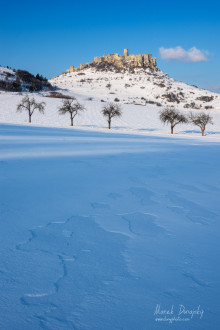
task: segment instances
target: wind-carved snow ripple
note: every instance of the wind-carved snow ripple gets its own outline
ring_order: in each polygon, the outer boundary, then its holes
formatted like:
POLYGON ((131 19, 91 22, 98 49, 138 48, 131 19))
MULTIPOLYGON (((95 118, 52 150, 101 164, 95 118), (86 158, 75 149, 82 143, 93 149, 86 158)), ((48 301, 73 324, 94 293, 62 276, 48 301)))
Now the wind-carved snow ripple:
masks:
MULTIPOLYGON (((183 197, 179 194, 175 192, 169 191, 167 195, 168 200, 174 204, 167 207, 172 211, 176 213, 181 217, 189 219, 191 222, 191 228, 192 233, 196 233, 197 227, 198 225, 207 226, 211 225, 218 219, 218 215, 205 207, 200 205, 193 201, 183 197)), ((187 281, 191 282, 191 286, 194 288, 200 287, 205 288, 213 287, 213 282, 212 284, 211 277, 206 272, 206 267, 202 270, 201 266, 202 262, 200 260, 200 263, 196 262, 198 256, 195 252, 199 245, 199 243, 192 245, 194 248, 191 253, 185 256, 184 266, 182 268, 182 274, 187 281)), ((194 237, 198 242, 198 238, 194 237)))
POLYGON ((156 236, 154 235, 165 233, 166 231, 164 228, 156 223, 156 218, 154 215, 137 212, 136 213, 126 214, 122 216, 123 221, 124 220, 128 223, 129 231, 133 234, 139 236, 156 236))
POLYGON ((45 226, 38 227, 30 230, 31 237, 24 242, 17 245, 16 248, 21 253, 27 253, 34 264, 37 255, 40 254, 41 264, 37 266, 38 272, 37 277, 45 280, 34 283, 33 290, 25 293, 20 299, 21 303, 33 310, 33 318, 38 322, 40 327, 46 329, 71 329, 76 327, 78 320, 83 312, 83 301, 91 297, 97 297, 97 292, 103 291, 103 289, 109 281, 114 281, 114 278, 121 278, 130 276, 127 271, 123 255, 124 248, 127 237, 116 233, 111 233, 104 230, 90 217, 74 216, 63 222, 53 222, 49 223, 45 226))
POLYGON ((143 187, 132 187, 129 189, 132 195, 138 200, 141 205, 145 205, 154 204, 156 203, 152 200, 153 194, 153 192, 152 191, 147 189, 143 187))
POLYGON ((173 205, 169 206, 170 209, 175 212, 179 214, 185 214, 188 219, 194 223, 196 223, 204 225, 208 225, 217 219, 217 215, 213 212, 186 198, 180 197, 177 193, 169 191, 167 195, 168 199, 173 203, 176 203, 173 205))

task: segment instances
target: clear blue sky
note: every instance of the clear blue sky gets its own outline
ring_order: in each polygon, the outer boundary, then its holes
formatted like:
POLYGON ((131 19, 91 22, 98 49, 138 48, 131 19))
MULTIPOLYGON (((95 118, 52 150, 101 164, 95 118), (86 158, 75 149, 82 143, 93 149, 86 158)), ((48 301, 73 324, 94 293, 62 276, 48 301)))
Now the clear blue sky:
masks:
POLYGON ((39 72, 49 78, 61 73, 71 65, 77 66, 81 63, 91 61, 94 56, 115 52, 122 53, 124 48, 128 48, 131 53, 151 53, 156 57, 159 68, 178 80, 204 87, 215 88, 220 88, 220 1, 187 0, 183 1, 114 1, 82 1, 68 0, 58 1, 2 1, 0 7, 1 12, 0 27, 0 65, 28 70, 35 74, 39 72), (202 52, 208 51, 208 61, 198 62, 184 62, 162 59, 159 51, 159 47, 170 48, 175 48, 180 45, 185 51, 195 47, 202 52))

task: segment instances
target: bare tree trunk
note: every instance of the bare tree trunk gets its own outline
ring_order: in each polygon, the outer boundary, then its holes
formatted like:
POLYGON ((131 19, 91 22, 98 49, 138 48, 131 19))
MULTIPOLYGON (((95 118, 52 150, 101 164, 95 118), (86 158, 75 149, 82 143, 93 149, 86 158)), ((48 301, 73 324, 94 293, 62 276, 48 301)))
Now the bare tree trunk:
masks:
POLYGON ((29 123, 31 123, 31 115, 29 111, 29 123))
POLYGON ((173 134, 173 126, 171 126, 171 134, 173 134))
POLYGON ((71 126, 73 126, 73 118, 71 114, 71 126))
POLYGON ((108 127, 110 130, 111 126, 111 120, 108 120, 108 127))
POLYGON ((202 128, 202 136, 204 136, 204 130, 202 128))

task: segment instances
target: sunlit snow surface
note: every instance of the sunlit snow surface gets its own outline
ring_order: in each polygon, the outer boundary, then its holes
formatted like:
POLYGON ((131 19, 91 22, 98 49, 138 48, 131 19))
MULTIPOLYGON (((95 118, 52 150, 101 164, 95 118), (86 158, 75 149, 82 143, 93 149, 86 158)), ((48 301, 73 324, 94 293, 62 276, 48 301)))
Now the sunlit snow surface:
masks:
POLYGON ((1 215, 0 246, 1 250, 0 275, 1 294, 0 299, 0 329, 92 329, 126 329, 219 329, 219 299, 220 285, 219 281, 220 238, 219 231, 220 207, 219 203, 220 189, 220 143, 204 139, 184 139, 180 138, 118 134, 64 129, 1 125, 0 149, 1 215), (184 305, 186 310, 204 310, 203 316, 195 315, 188 321, 174 321, 172 325, 165 321, 156 321, 155 309, 157 305, 166 310, 173 308, 175 316, 179 314, 179 305, 184 305))

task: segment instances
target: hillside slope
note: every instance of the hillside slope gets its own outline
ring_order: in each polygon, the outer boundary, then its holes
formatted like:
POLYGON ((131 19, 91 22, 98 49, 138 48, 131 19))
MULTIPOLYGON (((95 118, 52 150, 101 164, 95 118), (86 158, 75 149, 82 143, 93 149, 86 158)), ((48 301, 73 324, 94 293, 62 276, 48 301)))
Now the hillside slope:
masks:
MULTIPOLYGON (((204 90, 176 81, 159 70, 155 72, 149 69, 134 69, 133 72, 126 71, 122 72, 115 72, 113 67, 98 67, 98 66, 70 73, 63 74, 50 80, 51 88, 59 88, 60 90, 51 92, 46 89, 32 93, 27 92, 27 87, 23 83, 22 92, 16 92, 0 91, 0 123, 26 124, 29 118, 25 112, 21 113, 16 112, 17 104, 20 103, 25 94, 35 98, 39 102, 46 102, 45 115, 34 112, 32 119, 32 125, 67 127, 70 125, 69 116, 62 116, 58 114, 58 108, 62 103, 63 94, 77 98, 79 102, 85 106, 86 110, 74 119, 74 126, 86 129, 95 129, 102 130, 107 127, 107 122, 101 112, 103 106, 105 102, 114 101, 122 105, 122 117, 113 119, 112 124, 112 128, 120 132, 144 134, 170 134, 170 128, 162 124, 159 119, 160 111, 167 106, 173 106, 180 110, 186 115, 192 112, 204 111, 210 114, 213 119, 214 125, 207 125, 206 131, 206 135, 211 135, 216 138, 220 136, 220 95, 204 90)), ((187 124, 175 126, 174 133, 184 136, 201 136, 200 128, 187 124)), ((0 81, 5 79, 12 84, 16 82, 16 72, 12 70, 0 67, 0 81)))
POLYGON ((13 70, 9 68, 1 67, 0 65, 0 91, 21 92, 35 92, 45 90, 53 90, 53 89, 49 82, 43 76, 38 74, 35 76, 27 71, 25 70, 13 70))
POLYGON ((133 73, 126 71, 122 73, 115 72, 113 68, 102 70, 95 67, 84 69, 79 72, 64 73, 56 77, 49 80, 52 85, 56 87, 73 91, 78 94, 85 95, 98 101, 116 101, 124 104, 128 103, 133 104, 145 105, 150 103, 156 106, 174 106, 179 109, 212 110, 210 109, 220 110, 220 95, 218 94, 179 82, 171 78, 166 74, 159 70, 155 72, 149 69, 138 68, 134 69, 133 73))
MULTIPOLYGON (((170 127, 162 124, 159 119, 159 113, 163 107, 158 107, 154 105, 148 104, 145 106, 129 104, 122 104, 122 117, 118 118, 113 118, 112 123, 112 129, 109 131, 107 128, 107 121, 101 112, 102 108, 105 103, 89 98, 88 95, 82 95, 67 91, 66 93, 71 96, 77 97, 77 100, 85 106, 86 110, 74 118, 74 127, 82 128, 88 130, 102 130, 112 132, 114 131, 128 133, 158 135, 170 135, 170 127)), ((69 115, 59 115, 58 108, 62 103, 62 99, 58 98, 44 97, 49 93, 36 93, 32 94, 26 93, 22 95, 15 93, 2 92, 0 95, 0 123, 6 123, 23 124, 28 125, 28 114, 25 112, 20 113, 16 111, 17 104, 21 101, 25 94, 35 98, 37 102, 46 102, 45 113, 43 114, 35 111, 32 117, 32 125, 59 127, 70 127, 70 120, 69 115)), ((220 110, 214 110, 208 111, 213 118, 214 125, 207 125, 206 134, 216 139, 220 137, 220 110)), ((174 132, 175 135, 192 137, 196 136, 200 138, 201 132, 199 128, 191 125, 192 124, 176 125, 174 132)), ((181 110, 187 115, 191 110, 188 109, 181 110)), ((198 110, 192 110, 195 114, 198 110)))

